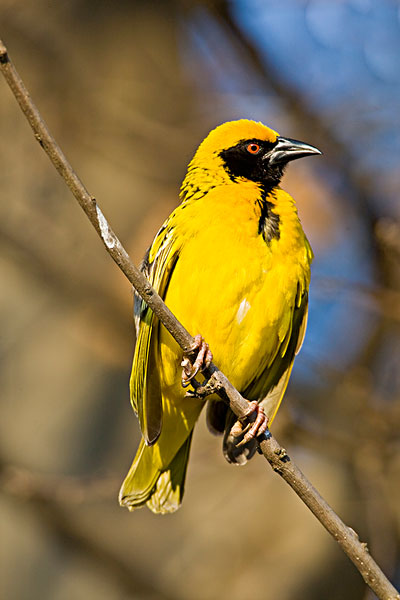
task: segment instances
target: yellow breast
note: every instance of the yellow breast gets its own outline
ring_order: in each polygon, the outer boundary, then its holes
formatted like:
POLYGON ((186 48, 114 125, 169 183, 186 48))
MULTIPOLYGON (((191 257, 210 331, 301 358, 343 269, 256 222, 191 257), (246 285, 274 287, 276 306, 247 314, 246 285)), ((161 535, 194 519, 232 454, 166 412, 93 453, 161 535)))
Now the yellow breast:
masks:
MULTIPOLYGON (((312 257, 311 250, 302 230, 292 198, 279 188, 267 199, 273 204, 273 211, 279 218, 279 238, 274 238, 267 244, 258 230, 261 211, 259 203, 260 189, 256 183, 243 181, 216 187, 201 199, 183 204, 175 211, 172 222, 176 235, 183 236, 181 250, 166 293, 166 303, 193 336, 199 332, 210 345, 215 362, 239 390, 244 388, 276 354, 277 349, 287 333, 298 288, 307 288, 309 281, 309 267, 312 257)), ((163 328, 160 337, 163 386, 179 390, 181 350, 163 328)))

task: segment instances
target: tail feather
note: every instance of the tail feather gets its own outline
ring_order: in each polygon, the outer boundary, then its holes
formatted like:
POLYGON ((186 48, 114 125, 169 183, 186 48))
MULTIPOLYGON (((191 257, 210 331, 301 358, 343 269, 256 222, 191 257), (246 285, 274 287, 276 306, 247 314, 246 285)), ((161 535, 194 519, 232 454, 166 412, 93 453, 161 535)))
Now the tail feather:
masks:
POLYGON ((126 507, 131 511, 146 504, 153 512, 162 514, 174 512, 178 509, 182 501, 184 490, 184 486, 192 437, 191 433, 166 469, 160 470, 153 459, 154 446, 146 446, 142 438, 136 456, 120 490, 119 499, 121 505, 126 507))
POLYGON ((161 472, 158 478, 156 487, 148 500, 147 505, 153 512, 162 514, 174 512, 179 508, 183 498, 185 481, 192 437, 191 433, 170 464, 168 470, 161 472))

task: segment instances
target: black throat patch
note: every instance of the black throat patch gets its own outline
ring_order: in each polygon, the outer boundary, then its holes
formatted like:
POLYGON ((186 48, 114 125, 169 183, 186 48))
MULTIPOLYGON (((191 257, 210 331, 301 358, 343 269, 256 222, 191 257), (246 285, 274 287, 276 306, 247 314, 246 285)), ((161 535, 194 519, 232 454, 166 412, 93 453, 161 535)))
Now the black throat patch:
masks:
POLYGON ((261 211, 258 227, 258 232, 263 238, 268 245, 274 238, 278 240, 280 239, 280 216, 273 212, 273 203, 267 200, 267 197, 273 193, 272 191, 262 186, 261 193, 261 198, 256 201, 260 207, 261 211))
POLYGON ((272 239, 280 239, 280 220, 278 215, 273 212, 274 204, 268 200, 274 193, 274 189, 279 185, 283 172, 284 164, 269 165, 268 155, 273 149, 277 142, 255 139, 241 140, 235 145, 218 153, 230 178, 235 183, 243 177, 260 185, 261 196, 257 201, 261 211, 258 228, 258 232, 268 245, 272 239), (256 152, 252 151, 251 146, 255 147, 256 152))

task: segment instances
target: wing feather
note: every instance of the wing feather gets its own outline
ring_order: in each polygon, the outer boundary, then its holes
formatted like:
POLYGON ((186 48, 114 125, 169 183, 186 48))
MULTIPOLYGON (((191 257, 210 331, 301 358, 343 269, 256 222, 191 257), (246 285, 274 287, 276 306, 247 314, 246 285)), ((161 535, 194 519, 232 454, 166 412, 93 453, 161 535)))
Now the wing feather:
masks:
MULTIPOLYGON (((269 424, 271 424, 280 405, 288 384, 293 366, 294 359, 300 348, 304 338, 307 321, 308 305, 308 293, 299 287, 297 293, 286 335, 279 346, 274 359, 267 364, 259 375, 253 379, 243 392, 244 397, 250 400, 258 400, 263 406, 265 412, 269 419, 269 424)), ((228 408, 226 412, 225 431, 223 446, 224 455, 228 462, 239 464, 244 464, 252 457, 256 450, 256 443, 254 439, 239 448, 237 443, 241 438, 234 438, 230 433, 237 416, 228 408)), ((208 416, 209 425, 216 432, 221 432, 221 424, 219 419, 214 423, 216 414, 213 408, 208 416)))
MULTIPOLYGON (((158 320, 144 301, 135 292, 134 305, 134 315, 135 327, 137 336, 130 381, 130 393, 132 406, 138 417, 143 437, 148 445, 154 444, 161 433, 162 421, 162 405, 160 379, 157 366, 158 354, 158 320)), ((151 284, 163 299, 179 254, 179 247, 169 218, 162 227, 156 236, 152 245, 147 252, 141 265, 141 269, 151 284)))
POLYGON ((295 356, 299 351, 304 339, 307 321, 308 307, 308 295, 307 291, 301 292, 299 287, 296 300, 292 310, 291 318, 289 324, 287 334, 280 344, 279 349, 273 361, 249 384, 244 392, 244 396, 249 399, 256 399, 262 403, 271 423, 278 409, 286 389, 290 376, 295 356))

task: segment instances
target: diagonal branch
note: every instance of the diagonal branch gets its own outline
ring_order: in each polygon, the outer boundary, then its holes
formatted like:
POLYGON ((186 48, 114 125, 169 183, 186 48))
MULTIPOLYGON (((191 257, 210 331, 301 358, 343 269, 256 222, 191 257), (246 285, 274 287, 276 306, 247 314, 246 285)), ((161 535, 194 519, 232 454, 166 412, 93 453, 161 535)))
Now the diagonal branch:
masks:
MULTIPOLYGON (((90 195, 74 171, 47 128, 23 83, 8 56, 5 46, 0 39, 0 69, 33 130, 35 137, 67 184, 99 235, 108 252, 131 283, 185 352, 190 353, 194 346, 194 340, 185 328, 181 325, 146 279, 131 261, 126 251, 108 223, 94 197, 90 195)), ((400 595, 392 585, 370 555, 365 543, 361 543, 356 533, 350 528, 346 526, 293 462, 268 430, 259 443, 260 450, 275 471, 281 475, 339 544, 358 569, 365 581, 381 600, 400 600, 400 595)), ((245 419, 249 411, 249 404, 232 385, 215 365, 210 365, 209 374, 216 389, 223 399, 227 400, 234 413, 241 419, 245 419)))

